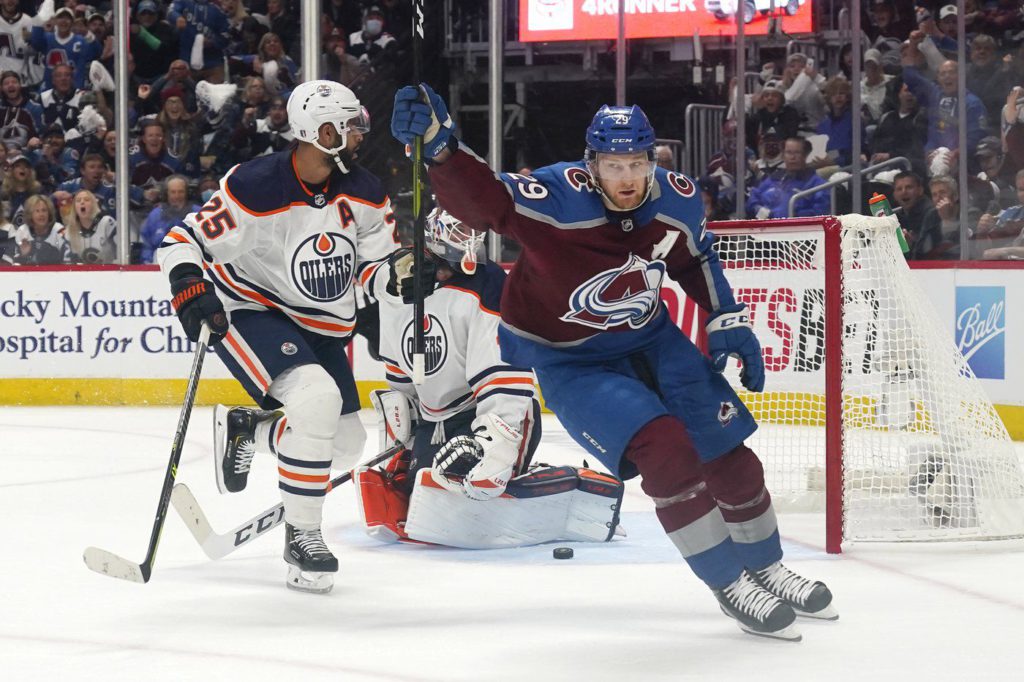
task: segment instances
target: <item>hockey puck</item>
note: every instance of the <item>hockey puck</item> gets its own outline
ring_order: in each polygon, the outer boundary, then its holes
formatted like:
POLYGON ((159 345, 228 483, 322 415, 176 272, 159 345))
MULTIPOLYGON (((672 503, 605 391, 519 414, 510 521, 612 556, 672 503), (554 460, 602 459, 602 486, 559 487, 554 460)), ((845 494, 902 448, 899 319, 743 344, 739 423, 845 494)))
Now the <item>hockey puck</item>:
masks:
POLYGON ((574 555, 573 549, 566 547, 560 547, 553 550, 553 557, 556 559, 572 559, 574 555))

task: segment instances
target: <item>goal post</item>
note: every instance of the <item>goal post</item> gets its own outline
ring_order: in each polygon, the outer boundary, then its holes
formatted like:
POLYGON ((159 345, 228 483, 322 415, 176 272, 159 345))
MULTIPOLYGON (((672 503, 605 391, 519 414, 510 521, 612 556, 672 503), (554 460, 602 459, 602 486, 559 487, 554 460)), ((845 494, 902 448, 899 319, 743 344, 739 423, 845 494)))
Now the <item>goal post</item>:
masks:
MULTIPOLYGON (((724 221, 708 225, 716 237, 716 248, 737 300, 747 304, 763 351, 767 378, 764 393, 752 394, 733 384, 760 424, 748 443, 764 464, 767 485, 780 509, 826 511, 826 551, 839 553, 843 540, 914 541, 1024 537, 1024 473, 1004 425, 907 265, 897 242, 897 219, 854 215, 761 221, 724 221)), ((738 372, 729 371, 730 381, 738 381, 738 372)))

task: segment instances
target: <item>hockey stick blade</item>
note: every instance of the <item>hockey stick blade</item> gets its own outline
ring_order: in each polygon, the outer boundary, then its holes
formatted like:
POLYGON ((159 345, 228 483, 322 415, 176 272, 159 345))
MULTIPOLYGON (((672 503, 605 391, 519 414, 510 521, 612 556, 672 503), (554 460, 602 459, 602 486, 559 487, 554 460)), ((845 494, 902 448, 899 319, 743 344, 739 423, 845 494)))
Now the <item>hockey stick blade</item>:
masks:
POLYGON ((115 578, 138 583, 147 583, 151 573, 145 567, 102 549, 94 547, 88 547, 84 552, 83 557, 85 564, 91 570, 115 578))
POLYGON ((221 534, 214 531, 193 493, 185 484, 176 484, 172 493, 172 504, 206 555, 213 560, 222 558, 281 524, 284 519, 284 507, 281 503, 244 523, 228 533, 221 534))
MULTIPOLYGON (((284 521, 284 505, 279 503, 238 526, 230 532, 222 534, 215 532, 191 490, 184 484, 176 484, 172 491, 171 500, 172 504, 187 527, 208 558, 216 560, 224 557, 241 547, 264 535, 284 521)), ((371 458, 360 466, 373 466, 388 459, 405 448, 396 446, 371 458)), ((328 492, 350 480, 352 476, 351 472, 346 472, 331 480, 328 486, 328 492)))

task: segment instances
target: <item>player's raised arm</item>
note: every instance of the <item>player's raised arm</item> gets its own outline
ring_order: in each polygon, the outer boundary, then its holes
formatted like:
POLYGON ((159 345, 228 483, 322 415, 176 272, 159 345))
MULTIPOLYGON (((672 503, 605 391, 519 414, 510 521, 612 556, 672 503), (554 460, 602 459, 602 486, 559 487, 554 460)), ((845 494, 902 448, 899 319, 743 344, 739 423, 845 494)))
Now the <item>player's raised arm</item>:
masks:
POLYGON ((435 182, 433 186, 439 204, 459 219, 480 229, 492 230, 499 233, 510 233, 514 226, 515 204, 510 191, 514 180, 505 176, 499 176, 480 158, 454 137, 454 126, 443 99, 426 84, 402 87, 396 94, 391 127, 393 135, 401 142, 410 145, 416 136, 422 136, 424 143, 424 157, 429 165, 431 177, 459 178, 451 182, 435 182))

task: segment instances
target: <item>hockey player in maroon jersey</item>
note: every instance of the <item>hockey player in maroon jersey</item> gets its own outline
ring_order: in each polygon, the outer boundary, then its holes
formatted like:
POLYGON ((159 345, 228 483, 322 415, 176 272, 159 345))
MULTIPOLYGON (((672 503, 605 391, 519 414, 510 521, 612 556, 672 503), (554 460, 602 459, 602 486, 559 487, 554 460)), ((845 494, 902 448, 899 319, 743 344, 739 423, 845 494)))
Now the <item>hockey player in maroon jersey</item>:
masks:
POLYGON ((543 167, 531 175, 497 174, 455 138, 444 100, 427 85, 405 87, 397 92, 391 133, 408 145, 420 134, 438 204, 466 223, 514 237, 524 248, 507 281, 499 331, 503 359, 515 366, 534 367, 546 402, 576 441, 624 479, 640 475, 664 529, 696 575, 710 587, 724 611, 749 633, 797 641, 796 614, 834 620, 831 592, 823 583, 807 580, 783 566, 779 532, 760 462, 743 441, 757 428, 751 415, 722 375, 730 355, 742 359, 741 381, 749 391, 763 391, 764 365, 746 306, 736 303, 705 227, 702 202, 694 181, 654 165, 655 132, 639 107, 601 107, 587 130, 585 160, 543 167), (668 275, 710 314, 707 325, 709 360, 671 322, 660 301, 660 286, 668 275))

